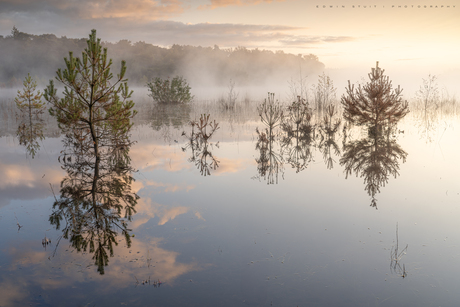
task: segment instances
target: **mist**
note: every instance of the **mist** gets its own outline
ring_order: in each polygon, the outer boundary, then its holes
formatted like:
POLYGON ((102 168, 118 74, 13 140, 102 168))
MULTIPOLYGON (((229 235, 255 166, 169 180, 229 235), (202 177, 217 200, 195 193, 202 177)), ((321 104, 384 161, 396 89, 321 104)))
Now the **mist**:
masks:
MULTIPOLYGON (((315 54, 295 55, 279 51, 272 51, 240 47, 223 49, 216 45, 209 47, 182 45, 174 45, 168 48, 157 46, 143 42, 133 42, 125 39, 114 43, 102 41, 103 47, 108 48, 108 57, 113 60, 112 72, 115 76, 119 71, 122 60, 126 61, 128 84, 137 91, 147 94, 145 86, 153 77, 172 78, 176 76, 183 76, 192 88, 192 93, 197 100, 207 100, 218 99, 225 96, 231 87, 241 101, 259 101, 266 98, 267 92, 275 93, 277 99, 283 101, 295 99, 296 93, 303 92, 307 97, 312 94, 312 89, 318 82, 318 77, 323 73, 330 77, 336 90, 337 101, 344 93, 349 80, 353 84, 368 82, 368 75, 375 63, 363 63, 352 68, 330 68, 325 66, 315 54)), ((0 37, 0 46, 3 55, 0 59, 0 88, 21 88, 24 77, 30 73, 40 88, 44 88, 55 75, 58 68, 64 69, 64 59, 71 51, 75 57, 79 57, 86 46, 86 38, 72 39, 63 36, 59 38, 53 34, 34 35, 22 32, 14 28, 11 35, 0 37)), ((413 100, 424 79, 431 75, 437 76, 437 85, 441 94, 454 97, 460 80, 459 70, 444 70, 439 67, 420 66, 416 68, 410 60, 388 63, 380 62, 380 66, 390 78, 394 87, 400 85, 403 89, 404 99, 413 100)))

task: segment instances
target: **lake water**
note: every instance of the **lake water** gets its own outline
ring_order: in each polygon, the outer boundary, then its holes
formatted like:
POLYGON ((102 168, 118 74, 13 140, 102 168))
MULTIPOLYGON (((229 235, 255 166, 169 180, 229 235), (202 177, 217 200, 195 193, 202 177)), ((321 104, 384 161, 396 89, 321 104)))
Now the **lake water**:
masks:
POLYGON ((343 120, 334 133, 326 133, 314 116, 310 133, 306 138, 286 140, 286 133, 278 126, 273 132, 273 139, 266 133, 256 109, 262 99, 239 104, 236 110, 222 110, 213 102, 196 102, 190 106, 156 107, 148 101, 140 101, 131 137, 135 143, 130 150, 131 166, 136 170, 131 188, 140 197, 131 221, 127 221, 131 243, 120 233, 114 238, 117 243, 102 272, 95 263, 94 252, 76 249, 63 235, 63 225, 59 230, 49 221, 55 199, 59 198, 62 180, 68 175, 59 158, 63 149, 62 136, 53 118, 44 113, 40 128, 43 134, 33 159, 16 134, 22 120, 16 118, 12 100, 4 100, 1 113, 0 164, 0 272, 0 306, 434 306, 458 306, 460 302, 460 229, 458 221, 460 214, 459 118, 456 112, 437 111, 429 114, 413 110, 398 125, 397 129, 377 140, 365 130, 359 128, 343 129, 343 120), (200 118, 201 114, 208 114, 220 127, 204 143, 191 145, 192 128, 189 122, 200 118))

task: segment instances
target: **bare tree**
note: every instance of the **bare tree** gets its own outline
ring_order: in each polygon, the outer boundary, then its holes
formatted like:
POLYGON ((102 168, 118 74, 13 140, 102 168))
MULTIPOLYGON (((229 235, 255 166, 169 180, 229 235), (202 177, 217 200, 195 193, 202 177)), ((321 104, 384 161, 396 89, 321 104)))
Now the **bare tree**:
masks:
POLYGON ((421 85, 419 89, 416 93, 416 96, 421 103, 425 111, 426 112, 428 108, 435 104, 439 101, 439 94, 437 82, 436 79, 438 78, 434 75, 429 74, 427 79, 422 78, 423 82, 422 87, 421 85))

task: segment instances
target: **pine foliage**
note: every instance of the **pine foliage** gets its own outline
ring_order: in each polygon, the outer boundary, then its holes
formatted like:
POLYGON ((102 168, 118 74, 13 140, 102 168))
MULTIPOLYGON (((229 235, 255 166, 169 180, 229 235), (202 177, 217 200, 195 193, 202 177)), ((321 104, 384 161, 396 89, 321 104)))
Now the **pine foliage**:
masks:
POLYGON ((35 115, 42 113, 45 107, 45 102, 41 102, 42 94, 40 91, 36 91, 37 84, 29 74, 28 75, 23 82, 23 90, 22 92, 18 90, 18 94, 15 98, 15 102, 18 109, 22 112, 28 112, 30 116, 35 115))
POLYGON ((392 83, 389 79, 389 77, 384 75, 384 70, 378 67, 378 61, 375 68, 368 74, 370 81, 364 85, 358 85, 358 89, 348 81, 348 86, 346 89, 346 95, 342 95, 341 102, 344 108, 343 116, 348 121, 357 125, 366 125, 370 127, 375 127, 386 124, 395 124, 409 112, 408 103, 402 100, 402 90, 399 86, 393 90, 392 83))

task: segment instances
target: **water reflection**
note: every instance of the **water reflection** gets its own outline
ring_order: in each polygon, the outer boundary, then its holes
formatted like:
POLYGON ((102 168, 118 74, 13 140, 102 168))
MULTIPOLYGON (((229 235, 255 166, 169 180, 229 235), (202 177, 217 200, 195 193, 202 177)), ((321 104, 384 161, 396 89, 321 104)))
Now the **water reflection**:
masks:
MULTIPOLYGON (((311 110, 303 99, 299 96, 287 109, 288 113, 283 119, 281 126, 281 128, 284 134, 281 140, 282 151, 286 156, 286 160, 298 173, 307 167, 313 156, 312 151, 312 144, 314 132, 314 129, 311 123, 311 119, 312 115, 311 110)), ((259 133, 259 143, 261 138, 259 133)))
POLYGON ((256 158, 258 175, 258 178, 262 177, 267 180, 267 184, 271 184, 278 183, 278 174, 283 171, 283 158, 281 154, 275 151, 275 138, 276 140, 275 130, 283 121, 283 112, 282 107, 279 102, 274 100, 274 93, 268 93, 268 97, 257 109, 262 123, 266 126, 265 131, 260 131, 256 128, 257 137, 256 148, 260 153, 259 158, 256 158))
POLYGON ((390 271, 397 274, 403 278, 407 277, 407 272, 405 268, 405 264, 401 264, 401 260, 402 256, 406 254, 408 248, 408 244, 406 244, 405 248, 401 250, 399 248, 399 240, 398 227, 398 223, 396 226, 396 245, 391 248, 390 255, 391 260, 390 265, 390 271))
POLYGON ((16 133, 19 140, 19 144, 25 147, 27 154, 34 158, 40 147, 39 141, 43 141, 45 139, 44 134, 44 130, 45 124, 42 119, 37 117, 33 119, 32 116, 25 118, 24 117, 18 126, 16 133))
POLYGON ((396 139, 392 134, 391 128, 386 128, 385 131, 370 130, 368 136, 359 140, 350 141, 344 145, 344 152, 339 162, 343 166, 347 179, 350 174, 354 173, 358 176, 364 178, 365 185, 365 189, 371 197, 371 206, 377 208, 377 200, 374 196, 380 192, 380 187, 385 186, 391 174, 396 178, 399 174, 399 160, 405 161, 407 154, 396 141, 396 139))
POLYGON ((324 113, 323 120, 319 128, 320 139, 318 147, 323 156, 324 161, 328 169, 332 169, 334 161, 332 157, 332 150, 337 157, 341 154, 340 149, 335 140, 335 136, 341 124, 341 120, 333 118, 337 115, 337 110, 334 105, 330 105, 325 108, 324 113))
MULTIPOLYGON (((181 134, 186 137, 188 141, 182 149, 185 153, 188 149, 192 152, 188 162, 194 163, 199 170, 201 175, 204 176, 211 175, 211 170, 216 170, 219 165, 219 161, 212 155, 213 144, 209 142, 209 141, 212 136, 219 128, 219 124, 214 120, 210 120, 210 114, 202 114, 199 120, 190 122, 191 128, 191 132, 188 136, 185 131, 181 134)), ((215 147, 219 147, 218 142, 217 142, 215 147)))
POLYGON ((151 117, 151 126, 154 130, 159 131, 163 126, 169 127, 171 126, 177 129, 190 121, 191 106, 187 104, 175 105, 159 104, 155 104, 152 109, 150 119, 151 117))
POLYGON ((280 172, 283 173, 283 159, 281 155, 274 150, 274 142, 275 138, 272 130, 267 128, 261 132, 256 127, 256 132, 258 136, 255 149, 259 151, 260 155, 256 160, 257 164, 258 178, 264 178, 267 182, 267 184, 273 184, 278 183, 278 175, 280 172))
POLYGON ((38 140, 44 140, 43 129, 44 131, 44 122, 40 115, 43 114, 45 108, 45 104, 41 101, 42 95, 39 90, 36 94, 35 92, 37 83, 28 75, 23 83, 24 87, 23 92, 18 91, 18 94, 15 98, 16 107, 21 112, 19 116, 20 120, 16 134, 19 139, 19 144, 25 146, 27 152, 33 159, 40 147, 38 140))
POLYGON ((68 133, 64 139, 64 149, 59 159, 63 169, 68 173, 61 182, 60 197, 53 203, 53 211, 49 219, 50 223, 63 232, 61 238, 68 239, 73 247, 79 252, 88 252, 93 253, 93 259, 99 273, 104 275, 104 267, 108 265, 109 259, 114 254, 114 245, 118 245, 116 238, 119 232, 123 234, 127 246, 131 247, 131 238, 127 223, 135 212, 134 208, 139 197, 131 189, 133 178, 131 174, 133 169, 130 165, 129 149, 131 144, 128 138, 122 138, 115 135, 108 137, 112 140, 109 145, 101 144, 98 160, 92 150, 87 149, 92 146, 89 141, 84 141, 80 132, 68 133))
POLYGON ((414 112, 416 119, 416 124, 419 130, 420 137, 430 143, 434 141, 438 133, 438 130, 441 122, 441 118, 440 118, 442 114, 440 114, 435 110, 422 110, 414 112))

